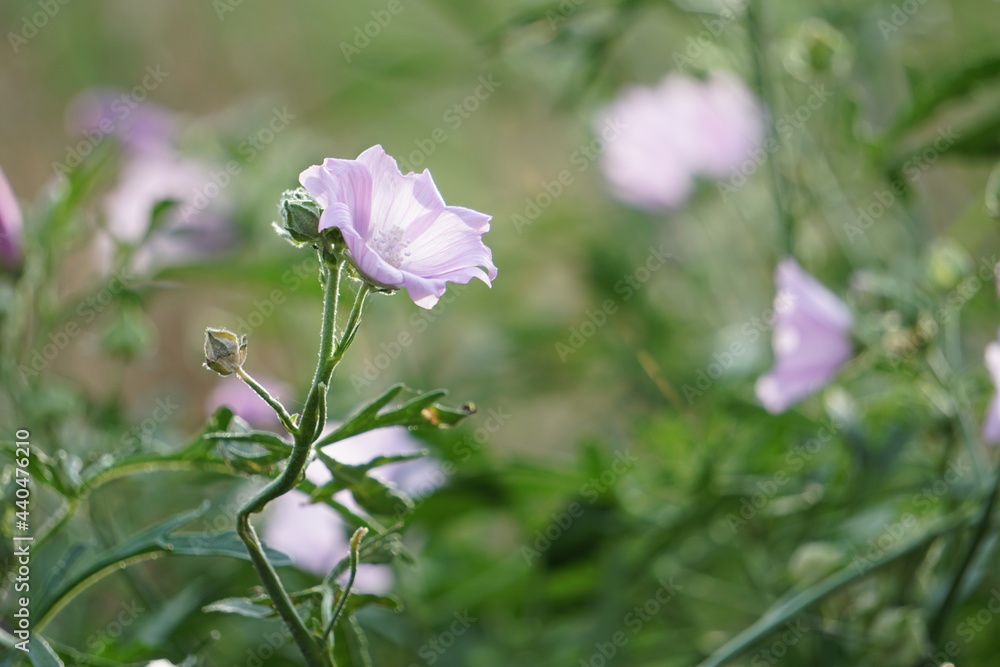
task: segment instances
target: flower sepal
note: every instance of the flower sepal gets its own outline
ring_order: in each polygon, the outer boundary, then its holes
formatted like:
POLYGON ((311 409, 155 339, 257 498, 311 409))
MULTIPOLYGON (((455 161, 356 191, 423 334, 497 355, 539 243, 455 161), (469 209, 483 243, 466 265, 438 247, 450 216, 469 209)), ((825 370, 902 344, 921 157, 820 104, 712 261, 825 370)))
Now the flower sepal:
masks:
POLYGON ((316 201, 302 186, 294 190, 287 190, 282 194, 279 206, 280 221, 272 224, 278 234, 287 241, 298 248, 308 244, 316 244, 321 235, 318 230, 321 213, 321 209, 316 201))

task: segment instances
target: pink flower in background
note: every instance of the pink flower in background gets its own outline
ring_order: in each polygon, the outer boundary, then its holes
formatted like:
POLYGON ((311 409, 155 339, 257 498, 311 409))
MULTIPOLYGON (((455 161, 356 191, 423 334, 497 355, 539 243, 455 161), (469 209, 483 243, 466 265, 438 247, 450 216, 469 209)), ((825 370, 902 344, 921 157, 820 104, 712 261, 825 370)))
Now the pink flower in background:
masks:
POLYGON ((133 259, 132 268, 145 272, 156 266, 200 259, 223 250, 232 243, 234 235, 226 217, 231 202, 224 190, 212 177, 215 172, 225 173, 225 167, 181 155, 175 145, 182 126, 178 114, 148 102, 137 102, 127 93, 110 89, 95 89, 79 94, 67 110, 67 126, 95 145, 109 137, 118 139, 122 147, 122 165, 118 182, 107 195, 103 204, 108 235, 98 237, 96 245, 98 263, 107 271, 114 270, 116 245, 140 246, 133 259), (153 233, 148 234, 154 210, 160 203, 175 202, 173 209, 166 211, 153 233))
POLYGON ((497 274, 490 249, 482 242, 482 235, 489 230, 490 216, 462 207, 446 206, 428 171, 403 175, 394 160, 377 145, 365 151, 355 160, 328 158, 320 165, 310 167, 300 174, 300 182, 322 207, 319 230, 335 227, 341 230, 355 266, 369 279, 382 285, 406 289, 411 299, 422 308, 432 308, 446 289, 446 282, 467 284, 474 277, 489 285, 497 274))
POLYGON ((126 149, 135 153, 172 152, 179 127, 176 115, 166 109, 148 102, 137 103, 127 92, 110 88, 86 90, 76 96, 67 109, 66 124, 70 133, 81 134, 95 144, 110 135, 118 138, 126 149))
POLYGON ((998 391, 991 397, 984 420, 982 432, 983 441, 990 444, 1000 443, 1000 392, 1000 355, 1000 342, 992 342, 987 346, 985 354, 985 362, 995 387, 998 391))
POLYGON ((850 335, 853 319, 849 309, 833 293, 806 272, 793 259, 787 258, 780 262, 774 275, 778 293, 775 301, 776 319, 772 340, 776 361, 772 370, 757 380, 755 393, 763 406, 771 413, 779 413, 831 381, 842 365, 851 358, 853 351, 850 335))
POLYGON ((8 268, 16 268, 20 263, 22 254, 21 241, 22 243, 23 223, 21 209, 4 173, 0 169, 0 266, 8 268))
POLYGON ((656 87, 636 86, 626 90, 601 115, 598 122, 599 127, 620 127, 615 136, 604 136, 606 143, 601 168, 615 195, 622 200, 637 207, 653 211, 681 207, 690 195, 696 177, 726 178, 736 172, 763 140, 764 126, 762 109, 740 79, 728 72, 715 72, 705 82, 677 73, 668 74, 656 87))
MULTIPOLYGON (((271 407, 245 383, 234 377, 220 379, 206 399, 206 412, 211 415, 219 407, 226 406, 253 427, 259 429, 276 429, 280 427, 280 421, 271 407)), ((289 397, 290 389, 284 382, 265 376, 259 376, 255 379, 273 396, 280 399, 289 397)))
MULTIPOLYGON (((327 575, 339 561, 349 554, 347 529, 340 515, 325 504, 310 504, 305 493, 293 490, 271 503, 264 531, 264 540, 270 546, 290 556, 295 566, 319 576, 327 575)), ((338 461, 347 464, 362 464, 378 456, 412 453, 421 450, 420 443, 403 427, 390 427, 364 433, 326 447, 324 451, 338 461)), ((395 486, 417 500, 430 493, 443 482, 444 472, 436 460, 423 458, 418 460, 387 465, 373 470, 371 474, 395 486)), ((355 584, 361 592, 384 594, 390 590, 393 580, 392 569, 388 565, 361 564, 355 584)), ((306 477, 319 486, 332 478, 322 461, 315 461, 307 468, 306 477)), ((337 500, 356 511, 360 510, 346 490, 334 496, 337 500)))

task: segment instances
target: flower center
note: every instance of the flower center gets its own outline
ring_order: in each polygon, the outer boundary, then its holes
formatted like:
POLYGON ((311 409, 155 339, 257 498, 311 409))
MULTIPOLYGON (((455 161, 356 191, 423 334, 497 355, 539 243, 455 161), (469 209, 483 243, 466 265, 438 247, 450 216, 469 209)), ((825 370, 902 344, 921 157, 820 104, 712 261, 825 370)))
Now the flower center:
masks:
POLYGON ((397 226, 382 231, 370 239, 368 246, 383 260, 394 267, 399 268, 403 261, 410 253, 405 252, 408 242, 403 240, 404 230, 397 226))

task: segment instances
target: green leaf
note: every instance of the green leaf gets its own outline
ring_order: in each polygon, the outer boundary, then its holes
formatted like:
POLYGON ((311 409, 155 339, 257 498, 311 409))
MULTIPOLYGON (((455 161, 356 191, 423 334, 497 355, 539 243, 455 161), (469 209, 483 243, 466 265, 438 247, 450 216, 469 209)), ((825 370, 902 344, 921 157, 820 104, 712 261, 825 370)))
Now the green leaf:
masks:
POLYGON ((265 598, 255 600, 248 598, 226 598, 202 607, 203 612, 212 612, 232 614, 259 619, 270 619, 278 617, 277 613, 271 605, 269 600, 265 598))
POLYGON ((225 474, 232 474, 232 470, 218 453, 215 440, 207 438, 207 434, 216 434, 229 431, 234 415, 228 407, 220 407, 207 422, 201 433, 186 446, 178 451, 169 453, 139 452, 117 459, 105 457, 83 471, 81 484, 77 496, 85 495, 98 486, 112 480, 129 475, 151 472, 159 470, 177 470, 196 469, 209 470, 225 474))
MULTIPOLYGON (((350 490, 356 502, 370 514, 386 516, 407 514, 412 508, 413 503, 406 495, 392 486, 368 474, 372 468, 401 457, 379 457, 365 464, 351 465, 340 463, 320 451, 319 457, 333 476, 332 480, 315 490, 310 495, 314 502, 329 499, 337 493, 345 489, 350 490)), ((401 460, 408 460, 413 457, 408 457, 401 460)))
MULTIPOLYGON (((160 544, 164 548, 177 555, 204 556, 213 556, 226 557, 250 561, 249 555, 243 542, 235 531, 227 531, 218 533, 192 533, 172 535, 168 538, 161 539, 160 544)), ((265 553, 274 566, 287 566, 293 564, 289 556, 264 546, 265 553)))
POLYGON ((989 55, 970 65, 954 71, 947 72, 935 77, 914 92, 913 101, 896 119, 885 134, 883 142, 886 146, 897 141, 900 136, 926 119, 947 102, 966 96, 979 85, 993 78, 1000 77, 1000 55, 989 55))
POLYGON ((135 562, 161 556, 169 552, 168 547, 164 546, 170 533, 202 515, 209 506, 207 501, 197 509, 185 512, 165 520, 141 532, 106 552, 99 554, 66 572, 60 581, 55 581, 40 594, 37 608, 33 610, 36 618, 47 621, 49 615, 55 613, 79 592, 107 575, 135 562))
POLYGON ((868 564, 867 568, 860 568, 854 564, 801 591, 791 591, 778 600, 756 621, 721 647, 701 663, 697 667, 717 667, 746 650, 772 632, 778 629, 806 609, 848 585, 901 558, 927 547, 936 539, 968 523, 968 516, 939 525, 926 534, 868 564))
POLYGON ((29 649, 28 654, 32 664, 35 667, 64 667, 64 664, 45 639, 36 633, 33 633, 29 642, 29 649))
POLYGON ((406 388, 403 384, 397 384, 349 418, 340 427, 316 443, 317 448, 325 446, 358 434, 379 428, 391 426, 424 427, 446 427, 454 425, 476 412, 471 405, 454 408, 446 407, 435 402, 447 394, 446 390, 437 390, 420 394, 396 409, 380 412, 406 388))

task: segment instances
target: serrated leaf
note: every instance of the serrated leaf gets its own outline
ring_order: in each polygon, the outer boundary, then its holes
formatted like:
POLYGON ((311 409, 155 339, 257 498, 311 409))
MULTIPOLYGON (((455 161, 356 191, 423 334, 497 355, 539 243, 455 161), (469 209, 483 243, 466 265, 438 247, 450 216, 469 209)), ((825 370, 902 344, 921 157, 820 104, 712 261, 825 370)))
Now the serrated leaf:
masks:
POLYGON ((380 412, 406 388, 403 384, 397 384, 349 418, 339 427, 315 444, 319 448, 361 433, 380 428, 392 426, 423 427, 445 427, 454 425, 476 412, 472 406, 465 406, 456 409, 441 405, 435 402, 447 394, 446 390, 437 390, 421 394, 393 410, 380 412))

